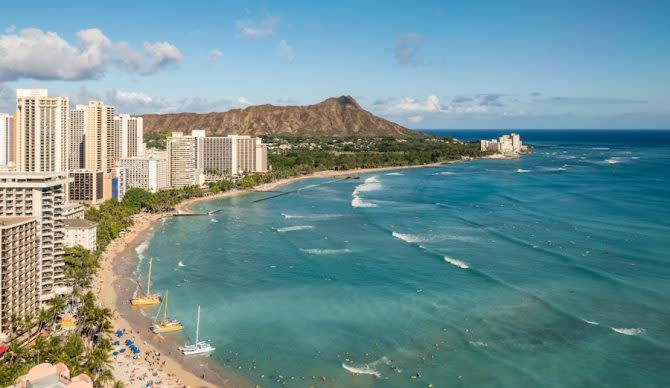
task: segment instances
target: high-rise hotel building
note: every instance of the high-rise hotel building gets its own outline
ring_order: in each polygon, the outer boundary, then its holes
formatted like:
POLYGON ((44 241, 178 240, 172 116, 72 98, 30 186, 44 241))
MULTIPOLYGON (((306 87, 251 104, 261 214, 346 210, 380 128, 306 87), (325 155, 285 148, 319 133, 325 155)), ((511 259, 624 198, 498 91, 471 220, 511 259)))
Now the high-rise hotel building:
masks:
POLYGON ((172 132, 172 135, 166 139, 168 162, 168 177, 171 187, 175 188, 179 188, 192 185, 198 185, 204 183, 203 166, 203 147, 204 131, 193 131, 192 136, 186 136, 181 132, 172 132))
POLYGON ((12 155, 14 150, 13 143, 13 116, 4 113, 0 113, 0 165, 7 165, 14 160, 12 155))
POLYGON ((231 135, 224 137, 203 137, 203 169, 206 175, 212 179, 220 178, 226 176, 237 176, 251 172, 267 172, 267 146, 263 144, 261 138, 237 135, 231 135))
POLYGON ((141 188, 151 192, 156 192, 169 187, 168 168, 168 162, 167 153, 163 151, 155 151, 153 152, 148 152, 146 156, 139 156, 127 158, 121 158, 118 162, 117 173, 120 183, 119 198, 122 198, 126 190, 132 188, 141 188))
POLYGON ((0 217, 0 335, 7 334, 11 327, 11 316, 22 317, 35 314, 38 310, 40 299, 40 277, 39 234, 38 221, 32 217, 0 217))
POLYGON ((114 121, 114 107, 106 105, 103 101, 91 101, 86 105, 79 105, 71 112, 70 127, 70 167, 71 175, 74 179, 74 184, 70 187, 69 196, 71 200, 94 204, 112 198, 112 171, 116 158, 116 141, 114 121))
POLYGON ((39 280, 40 294, 40 299, 44 301, 67 291, 64 275, 63 248, 64 231, 63 218, 67 199, 66 188, 70 181, 66 172, 35 173, 31 172, 0 173, 0 217, 33 217, 37 221, 40 244, 40 276, 39 280))
POLYGON ((47 89, 17 89, 17 102, 15 119, 16 131, 15 150, 17 171, 24 172, 63 172, 68 170, 68 138, 67 133, 69 125, 68 97, 49 97, 47 89))
POLYGON ((122 114, 114 117, 115 151, 114 149, 115 159, 134 157, 144 155, 143 131, 143 121, 142 117, 134 117, 126 114, 122 114))

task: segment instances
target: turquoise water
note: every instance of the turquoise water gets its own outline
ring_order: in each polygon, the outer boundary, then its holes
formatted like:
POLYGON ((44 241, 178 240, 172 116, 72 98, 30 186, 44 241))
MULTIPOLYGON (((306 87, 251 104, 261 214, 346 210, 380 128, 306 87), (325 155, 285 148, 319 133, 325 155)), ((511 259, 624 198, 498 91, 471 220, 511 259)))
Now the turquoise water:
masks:
POLYGON ((670 183, 670 142, 666 132, 659 140, 635 143, 595 138, 537 139, 535 153, 518 160, 484 160, 432 168, 365 174, 358 180, 334 182, 328 178, 304 181, 285 187, 299 192, 252 204, 269 194, 254 194, 199 204, 197 210, 221 209, 215 216, 172 218, 159 225, 143 256, 153 256, 156 288, 169 288, 172 314, 187 324, 186 336, 194 337, 196 304, 203 305, 201 333, 218 348, 211 359, 224 368, 235 370, 263 386, 367 386, 394 387, 460 384, 498 386, 670 386, 670 183), (354 376, 342 366, 365 373, 354 376))

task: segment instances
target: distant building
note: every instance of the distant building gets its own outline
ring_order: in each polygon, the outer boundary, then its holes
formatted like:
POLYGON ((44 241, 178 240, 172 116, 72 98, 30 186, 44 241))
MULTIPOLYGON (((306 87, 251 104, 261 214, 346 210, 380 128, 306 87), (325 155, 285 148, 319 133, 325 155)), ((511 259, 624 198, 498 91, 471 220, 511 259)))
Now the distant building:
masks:
POLYGON ((69 150, 69 170, 84 169, 85 153, 85 141, 84 143, 86 126, 86 105, 76 105, 75 109, 70 112, 69 150))
POLYGON ((14 387, 19 388, 93 388, 93 383, 90 377, 85 374, 80 374, 74 377, 70 377, 70 372, 67 366, 61 362, 54 365, 48 363, 44 363, 35 366, 25 375, 19 377, 16 381, 14 387))
POLYGON ((67 219, 63 221, 65 230, 64 243, 65 246, 70 247, 81 246, 91 251, 95 250, 97 245, 96 242, 97 235, 96 230, 96 223, 83 219, 67 219))
POLYGON ((15 119, 16 129, 15 151, 17 171, 24 172, 66 172, 68 167, 68 141, 67 136, 69 124, 69 110, 67 97, 49 97, 47 89, 17 89, 17 106, 15 119))
POLYGON ((142 117, 135 117, 125 114, 114 116, 115 150, 114 152, 116 160, 123 158, 135 157, 144 155, 143 130, 143 121, 142 117))
POLYGON ((12 140, 13 129, 12 131, 13 116, 4 113, 0 113, 0 165, 6 165, 13 161, 12 152, 13 154, 13 149, 12 145, 13 139, 12 140))
POLYGON ((40 275, 40 297, 43 301, 51 299, 55 295, 67 292, 64 275, 63 248, 64 229, 63 222, 63 210, 67 201, 66 189, 71 180, 66 173, 28 173, 24 172, 10 173, 0 173, 0 215, 6 217, 36 217, 39 227, 41 260, 40 275))
POLYGON ((144 156, 125 158, 121 158, 117 164, 117 174, 119 178, 124 180, 125 191, 120 195, 121 199, 126 190, 132 188, 141 188, 151 192, 156 192, 169 187, 168 170, 168 160, 166 152, 152 152, 144 156))
POLYGON ((267 172, 267 146, 263 144, 261 138, 246 136, 230 135, 225 137, 204 137, 203 144, 204 142, 203 161, 205 174, 213 179, 219 179, 222 177, 238 176, 246 173, 261 172, 267 172))
POLYGON ((39 307, 40 297, 40 266, 38 221, 33 217, 0 217, 0 333, 7 335, 10 329, 12 314, 19 318, 29 315, 35 314, 39 307))
POLYGON ((168 162, 168 175, 170 187, 177 188, 193 185, 199 185, 204 183, 203 166, 203 143, 204 133, 194 131, 194 136, 184 136, 182 132, 172 132, 172 136, 168 137, 166 141, 168 162))
POLYGON ((83 170, 72 170, 69 174, 72 179, 72 182, 69 188, 69 200, 82 203, 95 204, 99 204, 105 200, 104 191, 105 179, 112 179, 106 177, 104 172, 100 170, 95 171, 83 170))
POLYGON ((485 140, 480 140, 480 147, 481 151, 488 152, 493 152, 505 154, 516 154, 521 153, 524 149, 519 134, 514 133, 504 135, 497 139, 485 140))

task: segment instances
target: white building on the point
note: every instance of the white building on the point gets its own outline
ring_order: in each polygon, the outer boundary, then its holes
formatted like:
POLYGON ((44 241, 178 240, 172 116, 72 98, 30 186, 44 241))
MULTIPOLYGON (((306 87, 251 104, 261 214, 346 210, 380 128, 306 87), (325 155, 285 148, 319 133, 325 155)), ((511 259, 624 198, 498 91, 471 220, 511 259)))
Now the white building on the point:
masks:
POLYGON ((497 139, 485 140, 480 140, 480 147, 481 151, 488 152, 495 152, 505 154, 516 154, 520 153, 525 149, 520 139, 520 135, 515 133, 507 134, 502 136, 497 139))

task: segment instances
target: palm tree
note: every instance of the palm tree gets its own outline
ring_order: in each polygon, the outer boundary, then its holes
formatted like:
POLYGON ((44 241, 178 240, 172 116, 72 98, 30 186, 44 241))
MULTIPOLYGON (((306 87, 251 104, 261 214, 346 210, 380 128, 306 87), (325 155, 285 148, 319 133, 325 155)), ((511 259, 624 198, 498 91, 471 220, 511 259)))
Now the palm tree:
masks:
POLYGON ((39 330, 43 330, 46 326, 48 322, 52 321, 52 314, 49 310, 42 308, 41 308, 38 313, 37 319, 38 321, 39 326, 39 330))
POLYGON ((55 322, 58 315, 59 314, 64 310, 67 305, 65 297, 62 295, 56 295, 50 302, 50 308, 52 315, 52 321, 55 322))

